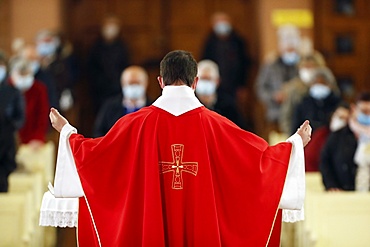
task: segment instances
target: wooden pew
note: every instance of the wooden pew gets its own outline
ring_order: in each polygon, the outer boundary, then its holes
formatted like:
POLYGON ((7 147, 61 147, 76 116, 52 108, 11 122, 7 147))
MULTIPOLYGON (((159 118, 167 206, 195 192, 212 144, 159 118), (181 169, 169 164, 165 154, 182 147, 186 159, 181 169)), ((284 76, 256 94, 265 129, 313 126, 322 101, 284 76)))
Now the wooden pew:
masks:
POLYGON ((370 242, 370 194, 368 193, 349 192, 329 193, 323 193, 313 192, 309 194, 307 205, 307 218, 308 222, 304 223, 307 225, 307 229, 311 232, 315 247, 328 247, 332 246, 339 247, 355 246, 362 247, 369 246, 370 242))
POLYGON ((0 247, 8 247, 12 246, 17 247, 17 246, 24 247, 32 246, 31 233, 29 230, 29 225, 32 224, 32 214, 29 206, 32 202, 32 196, 31 191, 24 193, 0 193, 0 247))
POLYGON ((27 231, 29 232, 30 240, 30 246, 43 246, 44 233, 44 229, 38 226, 38 222, 41 202, 44 188, 43 187, 43 181, 41 173, 31 173, 13 172, 9 177, 9 193, 12 194, 17 193, 27 195, 29 192, 31 197, 29 200, 28 208, 31 220, 27 225, 27 231))
POLYGON ((33 173, 41 172, 43 176, 43 186, 47 186, 48 183, 53 181, 54 177, 55 165, 55 146, 53 142, 49 141, 43 145, 43 146, 36 150, 26 144, 22 144, 18 149, 16 156, 16 160, 18 165, 23 168, 27 171, 33 173))

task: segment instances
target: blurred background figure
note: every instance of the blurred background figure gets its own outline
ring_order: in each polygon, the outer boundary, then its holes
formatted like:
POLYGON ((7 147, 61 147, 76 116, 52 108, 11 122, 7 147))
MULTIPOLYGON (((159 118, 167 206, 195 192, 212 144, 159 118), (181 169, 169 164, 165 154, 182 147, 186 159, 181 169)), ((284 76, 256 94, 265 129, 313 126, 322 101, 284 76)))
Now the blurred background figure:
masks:
POLYGON ((293 112, 296 106, 300 103, 302 99, 307 93, 309 89, 309 85, 312 79, 317 68, 325 66, 325 62, 323 57, 318 53, 315 53, 303 56, 302 56, 298 65, 299 74, 291 80, 283 84, 282 89, 284 99, 281 104, 281 109, 279 119, 279 129, 288 136, 292 133, 292 122, 293 112))
POLYGON ((227 94, 217 93, 217 89, 221 82, 218 66, 216 63, 210 60, 203 60, 198 63, 198 74, 199 80, 195 91, 196 95, 199 99, 207 108, 212 110, 224 116, 233 122, 240 127, 245 129, 246 125, 243 120, 242 116, 238 110, 236 106, 235 99, 227 94))
POLYGON ((48 120, 49 110, 50 107, 48 101, 47 89, 45 85, 35 79, 32 68, 32 64, 26 60, 20 58, 12 61, 9 82, 12 86, 20 91, 24 97, 25 101, 25 121, 23 126, 19 131, 20 144, 29 144, 36 149, 45 143, 48 130, 50 125, 48 120))
POLYGON ((292 25, 284 25, 279 28, 277 32, 279 52, 278 56, 270 61, 267 61, 262 67, 258 73, 256 84, 256 93, 259 99, 265 107, 267 124, 269 126, 265 126, 270 130, 279 130, 278 123, 280 115, 281 104, 284 100, 283 88, 283 84, 298 76, 298 69, 297 65, 300 60, 299 50, 301 37, 300 36, 300 32, 298 28, 292 25))
POLYGON ((148 75, 146 71, 141 67, 137 66, 130 66, 123 71, 121 78, 121 93, 106 100, 106 101, 100 109, 95 122, 94 127, 93 136, 96 137, 104 136, 114 124, 118 119, 125 115, 136 111, 145 106, 149 106, 153 101, 149 100, 146 94, 146 90, 148 85, 148 75))
POLYGON ((35 42, 37 51, 40 57, 40 70, 45 73, 47 73, 52 76, 52 80, 54 81, 56 89, 57 99, 59 107, 63 112, 67 111, 72 107, 74 102, 73 97, 73 89, 78 78, 79 72, 76 59, 73 52, 73 47, 71 43, 65 40, 63 40, 61 36, 55 32, 48 30, 40 30, 36 36, 35 42))
POLYGON ((316 129, 314 135, 313 133, 311 138, 310 145, 305 146, 305 172, 318 172, 320 163, 320 156, 324 146, 328 138, 331 133, 339 130, 347 126, 349 117, 349 105, 345 102, 341 102, 330 117, 330 122, 316 129))
POLYGON ((121 92, 120 81, 121 72, 130 64, 128 49, 121 37, 121 28, 119 19, 114 16, 108 16, 103 21, 101 29, 101 36, 91 48, 88 59, 88 73, 94 112, 96 113, 105 101, 108 98, 121 92))
POLYGON ((294 130, 298 129, 300 125, 299 123, 302 119, 309 120, 312 127, 312 132, 314 136, 315 130, 320 127, 328 124, 331 115, 337 107, 341 100, 339 90, 334 76, 328 68, 323 67, 316 69, 311 82, 309 85, 309 90, 300 103, 296 107, 293 114, 292 127, 291 133, 294 133, 294 130))
POLYGON ((365 192, 369 191, 370 187, 370 92, 363 92, 358 96, 355 107, 353 105, 353 113, 350 119, 350 125, 351 129, 355 134, 358 139, 358 145, 354 156, 354 160, 358 167, 355 180, 355 187, 356 191, 360 191, 365 192))
POLYGON ((16 147, 15 134, 18 129, 21 128, 24 122, 24 99, 20 92, 8 83, 7 79, 7 62, 4 53, 0 51, 0 192, 8 192, 8 177, 12 171, 16 170, 16 163, 15 159, 16 151, 16 147))
POLYGON ((41 68, 41 58, 39 54, 36 49, 36 45, 27 45, 22 49, 21 56, 21 57, 27 60, 31 63, 32 70, 35 79, 41 82, 46 86, 48 94, 49 104, 52 107, 59 109, 59 100, 56 89, 56 82, 53 76, 50 71, 51 70, 46 70, 41 68))
POLYGON ((220 75, 222 79, 218 88, 218 95, 222 94, 226 94, 234 98, 237 93, 238 89, 243 89, 246 85, 246 81, 249 70, 250 63, 250 59, 246 51, 246 42, 233 28, 231 18, 228 14, 221 12, 217 12, 212 15, 211 19, 212 31, 209 35, 204 45, 203 52, 201 56, 202 59, 209 59, 215 62, 219 67, 220 75))
POLYGON ((355 189, 355 178, 357 167, 354 161, 354 155, 358 144, 357 138, 348 122, 352 114, 348 105, 340 105, 334 113, 331 120, 330 127, 331 132, 328 137, 326 142, 323 147, 320 158, 320 163, 319 168, 322 175, 323 183, 327 191, 339 191, 343 190, 352 191, 355 189))

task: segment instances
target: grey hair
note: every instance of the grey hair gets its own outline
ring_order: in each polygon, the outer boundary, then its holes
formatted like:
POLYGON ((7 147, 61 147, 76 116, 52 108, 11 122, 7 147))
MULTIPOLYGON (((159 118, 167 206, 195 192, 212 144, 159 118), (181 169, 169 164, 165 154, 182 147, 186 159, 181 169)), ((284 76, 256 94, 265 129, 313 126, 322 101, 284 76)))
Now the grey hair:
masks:
POLYGON ((217 78, 221 77, 220 76, 219 72, 219 68, 217 64, 213 61, 208 59, 204 60, 200 60, 202 61, 198 62, 198 75, 199 77, 199 72, 205 70, 209 70, 212 74, 214 76, 217 78))
POLYGON ((28 60, 18 57, 16 57, 10 61, 10 71, 13 72, 18 71, 22 74, 24 73, 28 73, 32 72, 32 69, 31 64, 28 60))

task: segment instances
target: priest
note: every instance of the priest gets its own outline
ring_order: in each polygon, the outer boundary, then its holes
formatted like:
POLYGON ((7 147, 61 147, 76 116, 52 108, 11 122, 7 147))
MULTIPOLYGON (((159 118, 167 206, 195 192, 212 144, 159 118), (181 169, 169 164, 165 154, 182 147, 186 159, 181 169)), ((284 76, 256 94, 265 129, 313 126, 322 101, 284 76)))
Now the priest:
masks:
POLYGON ((177 50, 167 54, 160 63, 159 84, 163 90, 161 95, 152 105, 120 118, 106 135, 97 139, 86 138, 79 134, 58 111, 52 108, 50 114, 52 125, 60 134, 56 176, 54 183, 56 197, 79 197, 78 225, 77 229, 79 246, 147 246, 154 247, 174 246, 178 247, 193 246, 279 246, 279 241, 281 217, 288 221, 296 221, 302 219, 305 187, 303 147, 310 141, 311 129, 308 121, 304 122, 294 135, 285 142, 270 147, 262 138, 241 129, 227 119, 204 107, 196 97, 194 93, 197 83, 197 63, 189 52, 177 50))

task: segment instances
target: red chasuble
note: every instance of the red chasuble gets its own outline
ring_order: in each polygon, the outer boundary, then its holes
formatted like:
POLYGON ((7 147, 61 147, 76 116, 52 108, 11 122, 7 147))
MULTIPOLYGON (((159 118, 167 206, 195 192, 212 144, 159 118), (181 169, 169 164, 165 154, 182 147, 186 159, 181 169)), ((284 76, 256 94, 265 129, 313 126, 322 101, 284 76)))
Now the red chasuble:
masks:
POLYGON ((277 213, 287 171, 292 145, 291 143, 283 143, 270 147, 262 138, 241 129, 225 118, 202 106, 176 117, 154 105, 120 118, 104 138, 88 139, 78 134, 72 134, 69 140, 85 195, 80 201, 78 229, 78 241, 80 247, 107 246, 185 247, 226 246, 249 246, 253 247, 266 246, 269 240, 277 213))

